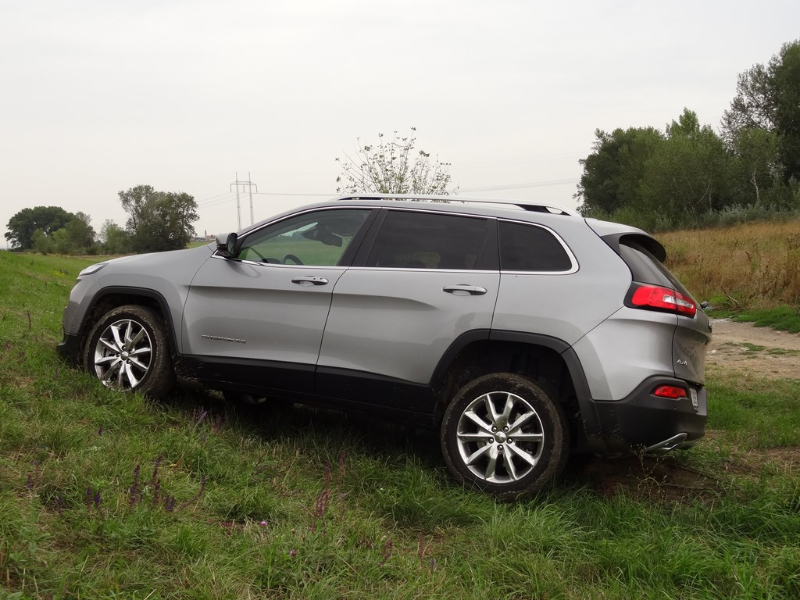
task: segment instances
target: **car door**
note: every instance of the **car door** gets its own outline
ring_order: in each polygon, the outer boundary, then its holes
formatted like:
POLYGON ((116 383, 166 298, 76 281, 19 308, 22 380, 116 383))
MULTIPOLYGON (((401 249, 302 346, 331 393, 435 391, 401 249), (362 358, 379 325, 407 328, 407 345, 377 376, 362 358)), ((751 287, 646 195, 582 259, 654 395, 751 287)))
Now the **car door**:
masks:
POLYGON ((269 224, 243 236, 236 257, 228 258, 215 254, 201 268, 192 281, 184 310, 182 328, 183 360, 198 379, 215 382, 232 383, 239 387, 301 391, 312 391, 313 374, 331 301, 331 293, 355 251, 353 242, 370 214, 370 209, 334 209, 306 211, 269 224))
POLYGON ((413 411, 430 411, 427 386, 441 357, 457 337, 468 332, 482 332, 488 337, 499 284, 499 272, 496 262, 496 224, 494 219, 415 210, 387 209, 373 226, 375 240, 366 242, 355 264, 342 275, 336 285, 318 364, 317 393, 413 411))

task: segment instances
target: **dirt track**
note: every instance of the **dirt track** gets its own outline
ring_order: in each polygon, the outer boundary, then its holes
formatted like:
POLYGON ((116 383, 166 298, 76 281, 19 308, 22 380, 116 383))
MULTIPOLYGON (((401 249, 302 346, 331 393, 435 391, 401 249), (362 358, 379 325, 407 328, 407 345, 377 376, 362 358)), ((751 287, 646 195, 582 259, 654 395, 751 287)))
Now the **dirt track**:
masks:
POLYGON ((756 327, 749 323, 739 323, 728 320, 713 319, 713 336, 707 355, 707 365, 709 369, 723 369, 729 371, 738 371, 755 376, 779 379, 790 378, 800 379, 800 335, 766 328, 756 327))

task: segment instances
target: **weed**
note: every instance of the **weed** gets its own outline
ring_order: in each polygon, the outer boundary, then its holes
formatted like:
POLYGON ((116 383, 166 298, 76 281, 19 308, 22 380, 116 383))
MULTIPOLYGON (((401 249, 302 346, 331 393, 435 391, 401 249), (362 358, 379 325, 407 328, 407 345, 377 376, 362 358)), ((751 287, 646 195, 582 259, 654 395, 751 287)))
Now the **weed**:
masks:
MULTIPOLYGON (((421 433, 411 440, 401 428, 326 411, 256 407, 233 409, 212 393, 184 392, 159 403, 106 389, 85 373, 59 365, 54 346, 60 335, 60 314, 72 282, 65 273, 77 272, 91 261, 0 253, 0 580, 8 597, 159 598, 305 597, 610 598, 766 597, 786 600, 800 597, 800 457, 800 383, 767 381, 715 372, 709 381, 710 433, 694 450, 656 463, 648 459, 595 463, 586 472, 569 473, 534 500, 508 504, 454 486, 446 476, 435 435, 421 433)), ((770 243, 759 241, 760 277, 774 255, 770 243)), ((687 245, 682 269, 707 259, 687 245)), ((726 288, 745 303, 752 297, 733 286, 726 288)))

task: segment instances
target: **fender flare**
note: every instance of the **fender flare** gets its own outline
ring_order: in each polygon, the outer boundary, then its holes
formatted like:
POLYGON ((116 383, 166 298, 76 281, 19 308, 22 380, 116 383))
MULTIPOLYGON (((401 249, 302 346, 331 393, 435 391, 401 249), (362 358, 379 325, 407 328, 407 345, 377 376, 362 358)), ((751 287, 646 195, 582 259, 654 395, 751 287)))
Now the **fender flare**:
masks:
MULTIPOLYGON (((159 307, 166 324, 171 346, 173 350, 173 355, 178 355, 177 348, 177 337, 171 312, 167 301, 162 294, 152 289, 126 286, 108 286, 100 289, 94 296, 85 314, 91 315, 95 308, 105 297, 118 294, 121 295, 145 297, 156 301, 159 307)), ((82 337, 86 332, 87 320, 84 318, 79 335, 82 337)))
POLYGON ((431 379, 430 387, 435 389, 442 385, 450 366, 458 354, 469 344, 479 341, 487 341, 510 342, 546 347, 558 353, 564 361, 571 377, 581 412, 582 420, 586 434, 590 436, 601 433, 601 427, 595 404, 591 394, 586 375, 579 358, 571 345, 556 337, 540 334, 500 330, 479 329, 466 332, 462 334, 452 342, 440 359, 431 379))

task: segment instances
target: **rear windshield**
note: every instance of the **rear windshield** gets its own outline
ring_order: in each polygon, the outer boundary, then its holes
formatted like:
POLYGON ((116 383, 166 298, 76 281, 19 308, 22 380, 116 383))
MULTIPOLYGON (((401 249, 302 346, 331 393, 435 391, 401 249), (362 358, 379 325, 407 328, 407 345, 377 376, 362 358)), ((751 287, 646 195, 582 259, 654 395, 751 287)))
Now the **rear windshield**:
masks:
POLYGON ((650 252, 635 241, 622 238, 619 243, 620 255, 632 272, 633 280, 637 282, 657 285, 674 289, 687 297, 691 297, 688 291, 662 263, 650 252))

